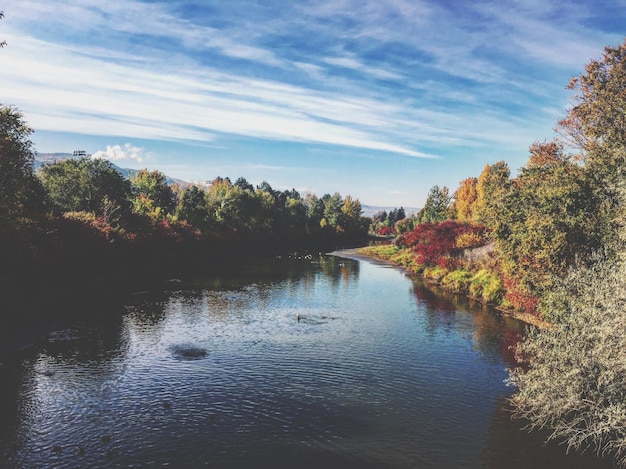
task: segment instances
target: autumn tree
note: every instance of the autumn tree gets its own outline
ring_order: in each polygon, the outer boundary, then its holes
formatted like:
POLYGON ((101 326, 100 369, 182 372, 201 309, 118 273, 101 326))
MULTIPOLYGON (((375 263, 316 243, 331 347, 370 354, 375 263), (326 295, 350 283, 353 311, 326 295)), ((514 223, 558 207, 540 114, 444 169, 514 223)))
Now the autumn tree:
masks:
POLYGON ((461 181, 458 189, 454 193, 452 197, 453 201, 452 206, 452 210, 457 220, 461 222, 470 222, 475 220, 475 216, 474 214, 476 207, 475 207, 478 196, 477 188, 478 182, 478 178, 471 177, 461 181))
POLYGON ((580 152, 579 158, 584 162, 586 176, 590 181, 594 196, 598 203, 596 210, 603 220, 598 227, 608 234, 604 239, 605 248, 621 251, 620 222, 625 216, 626 201, 621 187, 626 175, 626 39, 621 45, 614 47, 606 47, 601 59, 593 60, 585 66, 585 72, 570 81, 568 88, 575 91, 575 103, 565 118, 559 122, 558 129, 570 144, 576 145, 580 152))
POLYGON ((500 161, 492 165, 486 165, 478 178, 476 188, 477 197, 475 203, 473 213, 474 221, 491 228, 496 220, 496 210, 503 195, 507 193, 510 183, 510 170, 505 161, 500 161))
POLYGON ((590 186, 583 176, 583 168, 571 161, 563 154, 561 146, 551 142, 544 144, 533 144, 529 161, 493 209, 492 234, 496 242, 496 251, 504 273, 523 291, 538 297, 550 289, 556 277, 562 277, 576 260, 581 260, 600 247, 595 208, 590 186))
POLYGON ((565 137, 582 151, 581 157, 596 169, 607 175, 613 174, 617 178, 624 173, 626 158, 625 150, 626 142, 626 39, 619 47, 605 47, 602 59, 592 61, 585 66, 585 73, 571 79, 568 85, 569 89, 576 91, 574 106, 570 109, 566 117, 559 122, 558 128, 565 137))

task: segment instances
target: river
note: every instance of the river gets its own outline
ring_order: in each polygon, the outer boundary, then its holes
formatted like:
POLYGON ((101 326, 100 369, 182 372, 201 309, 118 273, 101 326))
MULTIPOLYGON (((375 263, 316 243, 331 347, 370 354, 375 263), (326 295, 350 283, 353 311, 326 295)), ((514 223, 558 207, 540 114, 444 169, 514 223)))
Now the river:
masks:
POLYGON ((3 467, 29 468, 120 467, 169 467, 484 468, 599 467, 593 456, 565 455, 563 446, 543 446, 540 436, 523 431, 519 422, 511 421, 505 400, 514 390, 506 384, 507 368, 514 365, 513 348, 524 332, 524 325, 464 298, 431 290, 396 268, 372 261, 333 256, 295 256, 256 260, 234 265, 213 267, 212 273, 171 280, 133 294, 106 316, 63 322, 45 339, 29 350, 0 357, 0 378, 3 391, 0 406, 0 461, 3 467))

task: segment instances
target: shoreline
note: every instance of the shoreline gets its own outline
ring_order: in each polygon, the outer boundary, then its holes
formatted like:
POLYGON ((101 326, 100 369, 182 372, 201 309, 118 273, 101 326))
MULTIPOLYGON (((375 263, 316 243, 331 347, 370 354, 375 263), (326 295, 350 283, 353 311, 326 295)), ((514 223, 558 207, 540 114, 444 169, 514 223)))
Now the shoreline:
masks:
POLYGON ((541 329, 547 329, 553 327, 553 325, 536 317, 532 314, 519 311, 515 311, 509 310, 486 303, 480 299, 466 294, 457 292, 447 288, 434 280, 425 277, 410 271, 405 267, 392 261, 360 252, 360 248, 337 250, 327 254, 357 260, 362 260, 373 261, 378 264, 393 266, 401 270, 411 277, 424 279, 428 283, 434 284, 448 292, 466 296, 471 299, 490 306, 501 314, 517 320, 531 326, 541 329))

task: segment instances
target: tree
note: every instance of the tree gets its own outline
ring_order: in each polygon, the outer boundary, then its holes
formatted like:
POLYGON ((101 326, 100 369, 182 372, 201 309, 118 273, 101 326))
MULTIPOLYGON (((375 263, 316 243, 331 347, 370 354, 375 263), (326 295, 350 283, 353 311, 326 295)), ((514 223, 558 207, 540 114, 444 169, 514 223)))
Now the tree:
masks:
POLYGON ((349 194, 344 199, 341 208, 343 227, 346 231, 353 232, 359 229, 362 210, 361 202, 357 199, 353 199, 349 194))
POLYGON ((185 188, 181 194, 179 203, 177 209, 177 217, 182 220, 186 221, 197 228, 207 228, 209 223, 209 213, 205 201, 206 192, 197 186, 192 185, 185 188))
POLYGON ((567 88, 578 91, 575 97, 576 103, 569 111, 566 117, 559 122, 558 130, 583 151, 582 158, 607 174, 618 172, 617 178, 624 173, 626 134, 626 40, 618 47, 605 47, 602 59, 592 61, 585 66, 585 73, 571 79, 567 88))
POLYGON ((155 219, 162 219, 168 214, 172 214, 176 206, 176 198, 174 192, 167 182, 165 175, 157 170, 149 171, 143 168, 133 175, 130 180, 133 193, 133 210, 137 213, 145 214, 155 219))
POLYGON ((486 165, 478 178, 476 187, 477 197, 474 207, 473 213, 474 221, 491 228, 496 219, 495 212, 500 202, 501 197, 507 193, 510 183, 510 170, 507 164, 503 160, 491 165, 486 165))
POLYGON ((240 177, 235 181, 234 185, 244 190, 253 191, 254 191, 254 189, 253 185, 248 182, 245 178, 241 177, 240 177))
POLYGON ((500 197, 498 204, 493 205, 491 221, 492 235, 496 242, 496 252, 505 276, 513 280, 516 288, 520 288, 522 292, 538 297, 551 288, 555 277, 562 277, 575 262, 587 258, 600 247, 600 236, 597 225, 598 221, 590 186, 583 176, 583 168, 570 161, 562 155, 560 146, 550 143, 543 145, 533 144, 529 161, 509 186, 509 190, 500 197))
POLYGON ((25 122, 21 113, 12 106, 5 106, 0 104, 0 224, 14 223, 18 217, 26 216, 33 213, 41 208, 42 190, 33 170, 35 154, 32 143, 29 139, 32 129, 25 122))
POLYGON ((91 212, 98 216, 103 216, 110 208, 112 204, 119 208, 122 213, 128 210, 131 191, 130 182, 123 177, 108 160, 99 159, 83 158, 79 159, 70 159, 43 166, 39 173, 42 183, 55 210, 62 213, 66 212, 81 211, 91 212))
POLYGON ((306 193, 304 197, 303 204, 306 210, 306 219, 305 228, 306 232, 310 234, 315 232, 320 228, 320 224, 323 217, 324 209, 324 205, 321 199, 319 199, 314 193, 306 193))
POLYGON ((451 199, 448 188, 444 186, 441 190, 438 185, 434 185, 431 189, 427 198, 425 204, 420 213, 419 219, 420 223, 427 223, 440 222, 448 219, 448 211, 451 199))
POLYGON ((585 66, 585 73, 581 74, 570 81, 568 88, 576 91, 575 104, 564 119, 559 122, 558 129, 568 142, 577 146, 582 153, 578 156, 585 164, 585 175, 590 181, 598 205, 596 209, 602 218, 599 227, 606 235, 604 242, 606 248, 616 251, 621 250, 620 227, 618 222, 624 215, 624 195, 620 189, 626 175, 626 39, 619 47, 605 47, 602 59, 592 61, 585 66))
POLYGON ((475 207, 478 196, 477 188, 478 182, 478 178, 471 177, 461 181, 459 187, 453 195, 453 211, 457 220, 461 222, 470 222, 475 220, 474 212, 476 207, 475 207))
POLYGON ((343 214, 341 209, 343 204, 342 196, 336 191, 332 196, 329 194, 322 195, 322 200, 324 207, 323 218, 321 222, 324 226, 335 228, 338 226, 342 226, 343 220, 343 214))

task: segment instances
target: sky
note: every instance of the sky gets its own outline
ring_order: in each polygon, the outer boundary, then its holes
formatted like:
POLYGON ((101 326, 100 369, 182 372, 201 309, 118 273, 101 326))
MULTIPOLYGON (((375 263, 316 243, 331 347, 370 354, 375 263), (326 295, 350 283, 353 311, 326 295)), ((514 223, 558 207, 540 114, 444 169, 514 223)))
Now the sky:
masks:
POLYGON ((8 44, 0 50, 0 103, 17 107, 34 131, 31 139, 38 153, 83 151, 108 159, 121 167, 157 169, 169 176, 191 182, 205 182, 220 176, 236 180, 240 175, 255 185, 267 180, 277 190, 291 189, 318 194, 341 192, 372 206, 421 207, 434 184, 454 191, 462 179, 479 176, 484 166, 504 159, 515 173, 526 161, 530 144, 555 138, 554 127, 574 101, 574 93, 565 88, 570 78, 583 72, 585 63, 601 57, 604 46, 622 44, 626 35, 626 0, 470 0, 254 0, 18 0, 0 0, 0 40, 8 44))

